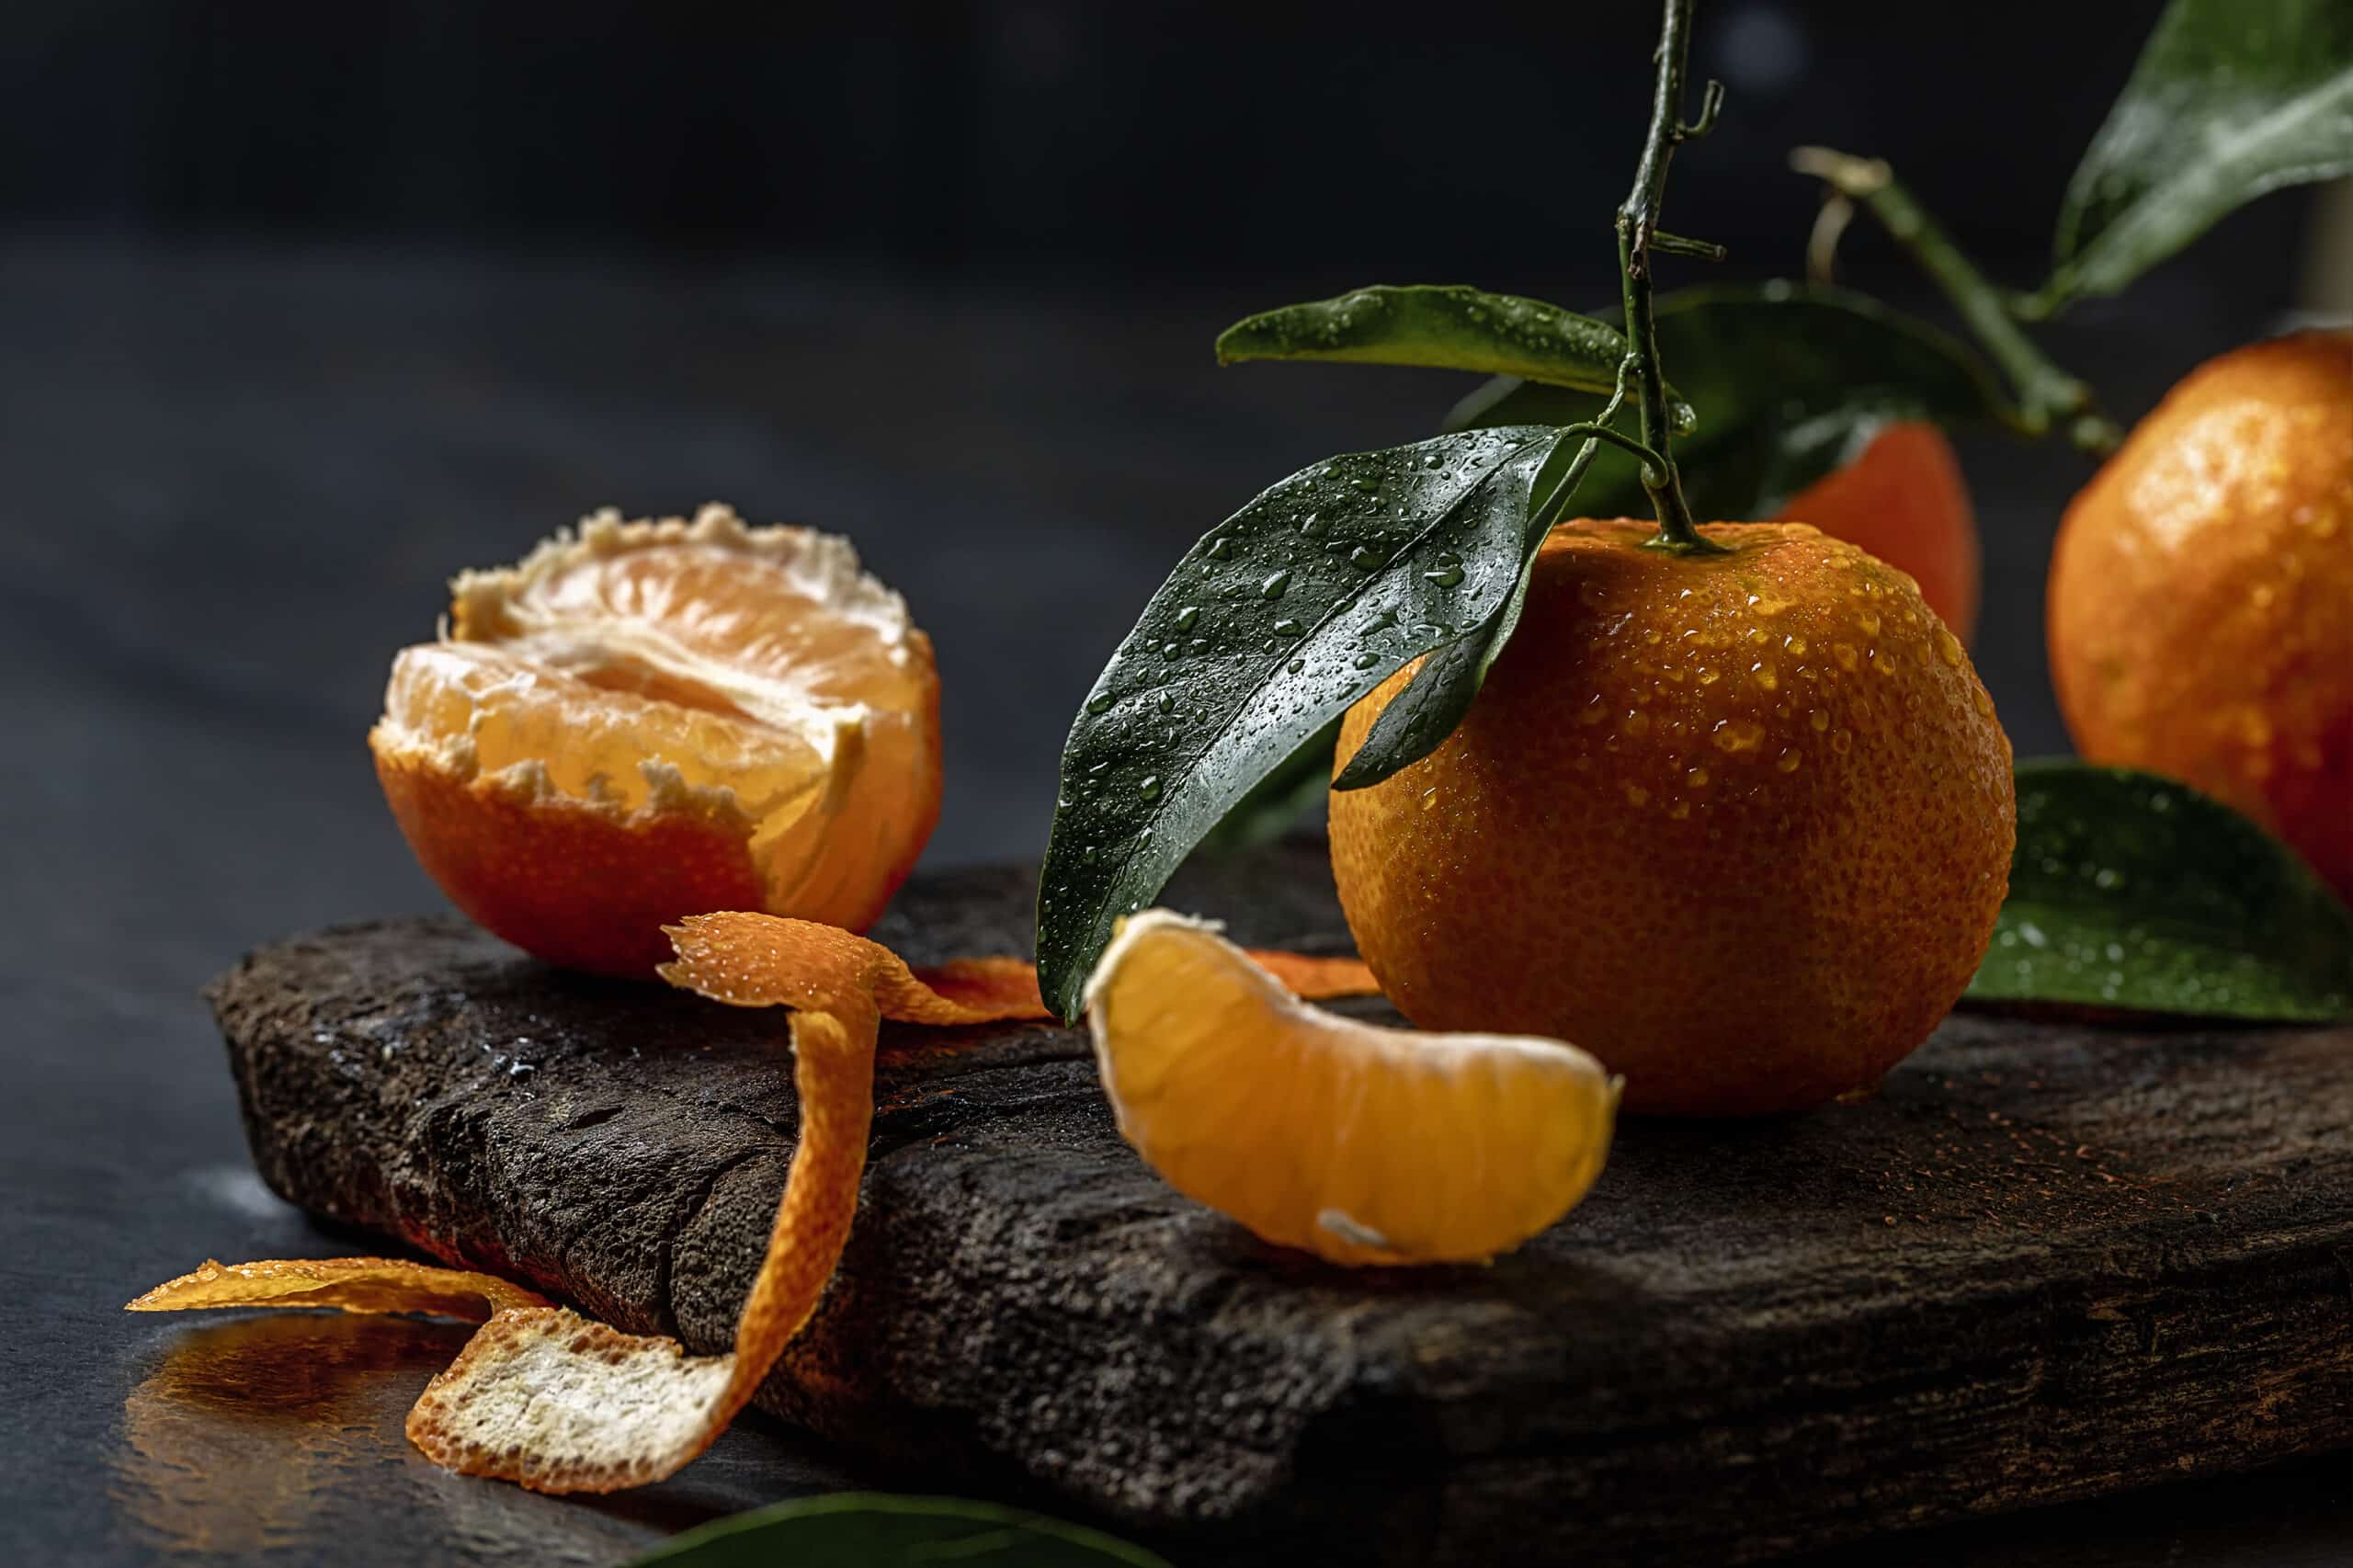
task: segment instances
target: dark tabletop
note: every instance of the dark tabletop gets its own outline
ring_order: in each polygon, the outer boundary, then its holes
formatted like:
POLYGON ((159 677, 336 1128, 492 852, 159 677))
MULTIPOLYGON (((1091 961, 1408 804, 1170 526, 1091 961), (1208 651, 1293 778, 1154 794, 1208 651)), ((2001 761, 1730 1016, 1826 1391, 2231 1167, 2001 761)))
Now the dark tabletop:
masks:
MULTIPOLYGON (((439 905, 381 809, 362 744, 393 648, 429 635, 452 569, 510 559, 554 526, 608 501, 634 514, 726 498, 757 519, 802 520, 849 533, 935 636, 944 671, 949 789, 929 865, 1028 858, 1042 846, 1059 738, 1102 657, 1181 546, 1261 486, 1321 455, 1426 435, 1455 388, 1415 372, 1209 365, 1209 334, 1246 308, 1355 279, 1108 286, 1069 278, 994 283, 724 266, 696 272, 535 259, 121 247, 17 241, 0 248, 0 721, 8 742, 0 853, 0 1562, 616 1562, 670 1528, 757 1501, 869 1480, 921 1490, 923 1476, 856 1476, 782 1426, 754 1416, 672 1483, 606 1502, 558 1501, 437 1472, 404 1445, 398 1416, 463 1331, 334 1318, 126 1319, 120 1301, 202 1259, 367 1249, 315 1229, 261 1188, 247 1165, 221 1051, 194 989, 254 942, 325 922, 439 905)), ((2353 1466, 2319 1460, 2282 1471, 1937 1532, 1904 1543, 1906 1561, 2064 1568, 2167 1562, 2274 1567, 2353 1561, 2353 1466)), ((2040 561, 2080 460, 1986 437, 1961 443, 1986 534, 1989 587, 1977 658, 2021 755, 2064 747, 2040 663, 2040 561)), ((2214 294, 2154 287, 2051 338, 2131 416, 2190 364, 2268 325, 2214 294)), ((1877 1547, 1822 1562, 1885 1562, 1877 1547)))

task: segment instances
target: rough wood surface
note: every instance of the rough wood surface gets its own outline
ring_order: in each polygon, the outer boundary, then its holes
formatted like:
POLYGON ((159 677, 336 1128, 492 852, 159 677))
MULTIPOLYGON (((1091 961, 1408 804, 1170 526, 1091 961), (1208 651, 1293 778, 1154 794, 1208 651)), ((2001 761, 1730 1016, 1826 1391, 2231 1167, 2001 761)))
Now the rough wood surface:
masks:
MULTIPOLYGON (((2156 1030, 1958 1015, 1870 1101, 1756 1124, 1629 1122, 1594 1197, 1526 1249, 1485 1269, 1350 1273, 1269 1249, 1160 1185, 1116 1136, 1080 1033, 1046 1026, 889 1033, 861 1218, 835 1288, 760 1403, 857 1451, 914 1465, 931 1485, 1001 1491, 1107 1519, 1204 1562, 1315 1551, 1379 1563, 1745 1562, 1915 1524, 2118 1490, 2353 1444, 2353 1030, 2156 1030)), ((212 987, 257 1165, 274 1188, 311 1210, 530 1282, 620 1326, 721 1348, 755 1265, 795 1133, 779 1017, 546 971, 457 922, 415 919, 343 928, 260 949, 212 987)), ((1242 939, 1330 952, 1347 945, 1317 848, 1291 845, 1182 883, 1171 901, 1229 917, 1242 939)), ((1031 885, 1011 869, 918 881, 877 935, 916 961, 1025 948, 1031 885)))

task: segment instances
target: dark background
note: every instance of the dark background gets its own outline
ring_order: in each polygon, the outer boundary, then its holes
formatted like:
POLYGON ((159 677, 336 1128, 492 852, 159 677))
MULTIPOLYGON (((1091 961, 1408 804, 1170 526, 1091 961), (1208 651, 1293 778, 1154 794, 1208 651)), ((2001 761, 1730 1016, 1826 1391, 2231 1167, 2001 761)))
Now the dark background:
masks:
MULTIPOLYGON (((702 4, 14 0, 0 14, 0 795, 2 1190, 0 1545, 8 1556, 143 1562, 159 1549, 228 1551, 208 1465, 270 1475, 288 1430, 230 1413, 147 1453, 185 1325, 119 1317, 119 1301, 205 1255, 324 1248, 253 1183, 197 984, 253 943, 306 926, 438 904, 381 808, 362 743, 393 649, 430 635, 453 570, 504 561, 594 506, 676 513, 707 499, 850 534, 936 637, 944 674, 949 790, 930 863, 1033 857, 1042 848, 1060 737, 1099 663, 1184 545, 1263 485, 1325 454, 1425 436, 1467 381, 1429 372, 1211 364, 1212 335, 1247 311, 1372 281, 1472 281, 1584 305, 1614 291, 1609 220, 1640 142, 1655 19, 1650 5, 702 4)), ((2154 5, 1920 6, 1704 0, 1693 65, 1730 84, 1723 130, 1676 161, 1671 223, 1733 247, 1724 267, 1670 261, 1668 284, 1796 273, 1816 197, 1782 160, 1802 141, 1887 156, 1995 277, 2037 281, 2065 176, 2128 71, 2154 5)), ((2198 360, 2270 329, 2297 300, 2313 199, 2294 192, 2258 202, 2120 301, 2084 306, 2043 340, 2130 419, 2198 360)), ((346 1557, 393 1511, 415 1521, 422 1555, 494 1555, 532 1538, 545 1561, 608 1562, 622 1543, 774 1486, 773 1428, 732 1435, 710 1466, 632 1512, 574 1509, 438 1477, 395 1441, 355 1470, 359 1495, 275 1539, 284 1556, 346 1557)), ((1988 596, 1976 655, 2021 754, 2064 747, 2042 668, 2040 590, 2050 535, 2088 465, 2071 452, 1974 433, 1959 440, 1985 534, 1988 596)), ((1934 312, 1886 244, 1859 226, 1845 249, 1848 281, 1934 312)), ((442 1349, 415 1346, 348 1430, 376 1432, 442 1349)), ((2179 1542, 2135 1506, 2056 1532, 2132 1543, 2179 1542)), ((2293 1530, 2314 1487, 2294 1482, 2223 1503, 2293 1530)))

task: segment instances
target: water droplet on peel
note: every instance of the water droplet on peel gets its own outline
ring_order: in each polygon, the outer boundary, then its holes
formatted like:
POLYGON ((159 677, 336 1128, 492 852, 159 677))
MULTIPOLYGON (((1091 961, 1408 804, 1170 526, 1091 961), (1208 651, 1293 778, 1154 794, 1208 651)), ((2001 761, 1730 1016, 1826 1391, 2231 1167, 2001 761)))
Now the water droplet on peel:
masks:
POLYGON ((1427 812, 1436 809, 1438 798, 1438 790, 1435 786, 1426 790, 1420 798, 1422 810, 1427 812))
POLYGON ((1305 666, 1305 661, 1302 658, 1294 658, 1289 662, 1287 667, 1290 673, 1296 675, 1302 673, 1305 666))
POLYGON ((1212 559, 1222 559, 1228 554, 1229 545, 1226 538, 1221 537, 1211 541, 1205 552, 1206 556, 1212 559))
POLYGON ((1186 606, 1181 608, 1175 618, 1175 625, 1178 631, 1189 631, 1198 623, 1200 613, 1199 607, 1193 606, 1186 606))
POLYGON ((1776 768, 1782 773, 1795 772, 1801 765, 1801 755, 1794 747, 1784 751, 1776 758, 1776 768))
POLYGON ((1138 793, 1141 799, 1149 801, 1158 799, 1162 791, 1161 780, 1155 776, 1147 776, 1138 784, 1138 793))
POLYGON ((1444 566, 1422 574, 1426 580, 1441 588, 1453 588, 1463 581, 1465 574, 1460 564, 1444 566))
POLYGON ((1938 654, 1949 666, 1959 667, 1962 661, 1961 643, 1949 631, 1939 627, 1936 640, 1938 654))
POLYGON ((1811 728, 1818 733, 1827 730, 1829 722, 1829 716, 1824 710, 1811 710, 1808 715, 1808 722, 1811 728))
POLYGON ((1174 708, 1174 699, 1172 696, 1164 695, 1157 700, 1157 707, 1159 711, 1165 714, 1172 711, 1174 708))
POLYGON ((1717 748, 1728 754, 1738 755, 1753 751, 1760 745, 1765 734, 1764 727, 1756 722, 1744 720, 1720 721, 1711 735, 1711 742, 1717 748))
POLYGON ((1685 774, 1686 782, 1693 789, 1706 789, 1711 781, 1710 771, 1703 766, 1692 766, 1685 774))
POLYGON ((1298 619, 1286 617, 1276 621, 1270 629, 1277 634, 1287 637, 1296 637, 1302 635, 1303 631, 1302 625, 1298 619))
POLYGON ((1272 600, 1281 597, 1287 589, 1292 574, 1289 570, 1279 570, 1263 580, 1260 588, 1263 597, 1272 600))
POLYGON ((1090 713, 1098 715, 1108 710, 1112 705, 1114 699, 1108 692, 1098 692, 1090 696, 1086 702, 1086 709, 1090 713))
POLYGON ((1381 552, 1367 546, 1359 545, 1349 551, 1348 559, 1352 564, 1362 570, 1371 570, 1384 563, 1386 558, 1381 552))
POLYGON ((1300 522, 1298 531, 1304 536, 1313 537, 1324 530, 1324 525, 1320 514, 1311 512, 1300 522))

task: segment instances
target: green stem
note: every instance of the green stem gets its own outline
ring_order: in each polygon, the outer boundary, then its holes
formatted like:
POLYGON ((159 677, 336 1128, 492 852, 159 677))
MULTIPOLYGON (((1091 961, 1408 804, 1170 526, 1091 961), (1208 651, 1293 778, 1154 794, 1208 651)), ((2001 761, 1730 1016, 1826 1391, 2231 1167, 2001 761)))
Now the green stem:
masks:
POLYGON ((2006 295, 1985 278, 1905 187, 1895 179, 1888 165, 1817 146, 1794 149, 1790 161, 1796 171, 1822 179, 1841 195, 1865 207, 1938 287, 2012 384, 2018 399, 2017 420, 2025 433, 2039 437, 2062 428, 2074 446, 2094 456, 2112 451, 2122 437, 2118 427, 2098 412, 2091 387, 2055 365, 2018 327, 2006 295))
MULTIPOLYGON (((1693 0, 1664 0, 1652 115, 1633 187, 1615 217, 1627 337, 1633 358, 1642 442, 1656 460, 1645 460, 1641 477, 1659 526, 1651 546, 1686 553, 1715 552, 1723 549, 1699 534, 1670 450, 1673 433, 1655 331, 1651 267, 1668 165, 1677 144, 1706 134, 1713 126, 1722 100, 1722 85, 1711 81, 1704 89, 1700 119, 1688 125, 1681 120, 1693 0)), ((1677 236, 1660 247, 1691 255, 1699 244, 1677 236)))

